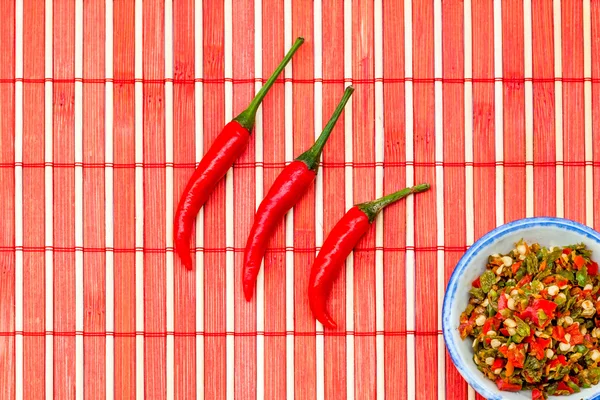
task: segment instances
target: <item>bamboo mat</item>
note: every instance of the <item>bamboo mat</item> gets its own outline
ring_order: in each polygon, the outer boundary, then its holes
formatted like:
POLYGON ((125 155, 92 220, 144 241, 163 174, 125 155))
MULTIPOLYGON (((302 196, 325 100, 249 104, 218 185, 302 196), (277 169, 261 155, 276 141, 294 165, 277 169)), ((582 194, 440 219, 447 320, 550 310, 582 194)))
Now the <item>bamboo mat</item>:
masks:
POLYGON ((450 0, 446 1, 338 0, 0 0, 0 393, 0 399, 465 399, 476 397, 456 371, 444 350, 439 312, 447 279, 468 245, 495 226, 525 216, 556 214, 600 228, 600 211, 594 209, 600 183, 600 0, 450 0), (197 220, 195 270, 186 272, 173 252, 172 219, 179 195, 197 163, 225 123, 244 108, 298 35, 307 39, 261 107, 249 147, 218 186, 197 220), (240 283, 243 249, 256 207, 284 165, 311 145, 350 82, 357 89, 327 144, 316 184, 277 228, 258 280, 257 294, 250 304, 244 300, 240 283), (420 182, 432 183, 432 189, 386 209, 354 252, 333 288, 330 305, 338 330, 324 330, 311 316, 306 293, 309 269, 324 238, 349 206, 420 182))

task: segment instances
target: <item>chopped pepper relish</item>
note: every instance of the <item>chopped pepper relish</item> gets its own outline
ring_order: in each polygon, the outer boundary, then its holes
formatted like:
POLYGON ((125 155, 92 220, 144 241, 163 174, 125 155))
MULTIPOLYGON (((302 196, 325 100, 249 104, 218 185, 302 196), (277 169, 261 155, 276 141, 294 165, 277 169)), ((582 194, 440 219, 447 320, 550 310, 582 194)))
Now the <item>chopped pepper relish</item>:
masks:
POLYGON ((536 243, 529 245, 522 240, 507 254, 494 254, 489 256, 485 272, 472 283, 468 305, 460 317, 459 331, 462 339, 473 337, 474 361, 480 371, 496 383, 500 390, 509 391, 532 390, 532 399, 546 399, 548 395, 568 395, 597 384, 600 379, 600 282, 597 263, 591 260, 591 251, 583 244, 546 248, 536 243))

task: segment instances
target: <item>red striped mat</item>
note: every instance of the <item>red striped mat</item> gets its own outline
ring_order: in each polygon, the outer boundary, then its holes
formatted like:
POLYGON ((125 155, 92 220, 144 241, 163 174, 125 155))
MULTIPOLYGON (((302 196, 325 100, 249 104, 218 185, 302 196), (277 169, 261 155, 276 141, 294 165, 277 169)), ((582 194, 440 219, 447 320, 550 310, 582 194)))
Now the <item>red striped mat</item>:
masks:
POLYGON ((1 0, 0 9, 0 337, 0 399, 376 399, 475 399, 444 351, 439 313, 446 281, 466 247, 496 225, 527 216, 557 214, 600 228, 600 212, 595 212, 593 199, 600 193, 600 2, 595 0, 431 0, 427 1, 179 0, 1 0), (195 165, 226 122, 243 109, 298 35, 307 40, 263 103, 249 147, 216 190, 197 219, 195 272, 186 272, 173 252, 172 217, 180 194, 195 165), (349 83, 357 88, 326 148, 316 184, 277 228, 252 303, 245 302, 241 288, 242 253, 256 206, 284 165, 313 143, 349 83), (388 208, 359 245, 333 288, 330 306, 339 330, 323 330, 311 316, 306 294, 309 267, 326 234, 350 206, 422 181, 431 183, 433 189, 388 208))

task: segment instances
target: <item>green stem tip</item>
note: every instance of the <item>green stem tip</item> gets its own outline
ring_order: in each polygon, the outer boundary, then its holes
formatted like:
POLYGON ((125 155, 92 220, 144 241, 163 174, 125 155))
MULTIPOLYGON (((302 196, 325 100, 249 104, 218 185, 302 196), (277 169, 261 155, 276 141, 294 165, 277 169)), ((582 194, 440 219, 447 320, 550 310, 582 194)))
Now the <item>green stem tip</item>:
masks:
POLYGON ((431 187, 426 183, 406 188, 372 201, 359 204, 356 206, 366 214, 369 219, 369 222, 373 222, 377 215, 383 208, 404 198, 413 193, 418 193, 426 191, 431 187))
POLYGON ((263 85, 250 103, 248 107, 236 117, 233 119, 250 132, 253 130, 257 111, 267 93, 273 85, 278 77, 285 68, 301 45, 304 43, 304 38, 298 37, 288 52, 264 85, 263 85))
POLYGON ((297 161, 302 161, 307 164, 308 168, 312 170, 317 171, 321 155, 324 147, 345 106, 354 91, 353 86, 348 86, 345 90, 342 98, 328 122, 319 136, 311 148, 296 158, 297 161))

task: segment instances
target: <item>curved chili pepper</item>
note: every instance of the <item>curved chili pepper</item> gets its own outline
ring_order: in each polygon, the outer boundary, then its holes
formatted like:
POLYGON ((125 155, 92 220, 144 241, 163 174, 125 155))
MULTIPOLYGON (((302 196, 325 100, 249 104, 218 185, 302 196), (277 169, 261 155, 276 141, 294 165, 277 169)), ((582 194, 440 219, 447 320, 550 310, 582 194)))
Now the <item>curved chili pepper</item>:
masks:
POLYGON ((354 90, 352 86, 347 87, 341 100, 329 121, 318 138, 310 149, 303 153, 287 166, 283 170, 273 183, 267 194, 261 203, 256 213, 253 225, 250 232, 245 249, 243 275, 243 288, 246 300, 250 301, 253 295, 256 280, 267 246, 270 237, 277 224, 284 216, 298 201, 302 197, 314 180, 316 176, 322 151, 335 125, 354 90))
POLYGON ((188 182, 179 201, 174 220, 174 235, 175 249, 183 264, 188 270, 192 269, 192 261, 190 253, 190 238, 194 221, 200 209, 204 204, 214 189, 216 185, 225 175, 234 162, 245 150, 255 123, 255 119, 257 111, 267 93, 291 59, 294 54, 303 43, 304 39, 300 37, 295 42, 289 51, 262 88, 258 92, 247 108, 224 127, 204 156, 188 182))
POLYGON ((430 184, 422 184, 414 187, 404 189, 373 201, 359 204, 354 206, 341 218, 328 235, 312 267, 309 282, 308 294, 310 306, 314 316, 326 327, 335 329, 336 325, 326 309, 326 302, 332 283, 337 276, 345 260, 362 237, 367 231, 379 212, 385 207, 411 194, 425 191, 430 188, 430 184))

